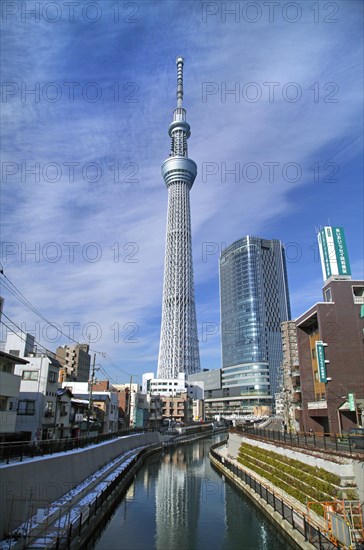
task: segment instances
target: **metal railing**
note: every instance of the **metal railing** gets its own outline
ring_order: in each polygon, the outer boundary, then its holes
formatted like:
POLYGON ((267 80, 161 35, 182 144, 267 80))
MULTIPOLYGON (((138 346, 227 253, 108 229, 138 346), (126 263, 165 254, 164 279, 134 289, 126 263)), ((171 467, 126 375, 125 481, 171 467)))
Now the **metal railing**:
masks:
MULTIPOLYGON (((137 428, 133 429, 125 429, 106 434, 98 434, 94 436, 84 436, 77 438, 54 439, 33 441, 20 441, 0 443, 0 462, 8 464, 12 461, 17 461, 21 462, 25 459, 38 457, 63 452, 71 451, 78 448, 82 448, 114 439, 118 437, 133 434, 158 431, 167 435, 175 435, 179 442, 189 441, 193 439, 192 434, 181 435, 177 432, 169 433, 158 428, 137 428)), ((214 431, 210 430, 206 432, 199 432, 194 435, 198 436, 204 434, 207 436, 213 435, 214 431)), ((201 428, 201 425, 196 426, 201 428)))
MULTIPOLYGON (((132 458, 123 471, 118 474, 100 493, 96 494, 94 499, 86 505, 80 513, 73 521, 69 520, 68 524, 58 528, 58 530, 51 526, 45 527, 41 535, 47 539, 47 543, 46 548, 59 550, 69 548, 74 544, 76 539, 84 533, 93 517, 100 513, 105 502, 115 490, 121 481, 130 479, 134 474, 138 468, 138 463, 143 456, 158 449, 161 444, 156 444, 141 450, 132 458)), ((39 534, 33 538, 31 533, 26 533, 24 541, 25 547, 32 543, 40 538, 39 534)), ((62 515, 64 515, 66 510, 64 508, 62 515)), ((61 525, 61 513, 59 523, 61 525)), ((9 548, 11 548, 11 538, 9 548)))
MULTIPOLYGON (((162 450, 179 446, 185 443, 191 443, 198 439, 211 436, 211 433, 202 433, 186 436, 186 435, 167 441, 152 444, 138 451, 122 471, 99 493, 96 491, 95 497, 82 509, 75 519, 71 520, 71 516, 68 512, 72 508, 72 504, 61 507, 58 521, 57 519, 49 525, 45 522, 44 528, 36 535, 32 535, 31 528, 21 537, 13 534, 9 535, 8 543, 10 548, 22 538, 25 545, 31 545, 31 543, 42 538, 47 539, 47 548, 56 550, 67 549, 75 546, 76 539, 86 533, 91 519, 91 526, 95 516, 103 516, 103 522, 106 522, 110 512, 103 510, 104 503, 109 499, 116 489, 119 491, 119 484, 124 481, 124 490, 139 468, 142 464, 141 459, 147 457, 151 454, 162 450), (62 518, 67 515, 69 520, 63 524, 62 518), (57 530, 57 520, 60 525, 57 530)), ((88 534, 89 538, 102 528, 103 523, 101 522, 95 529, 91 528, 88 534)), ((218 443, 220 445, 227 441, 227 439, 218 443)))
POLYGON ((301 432, 296 434, 284 432, 279 430, 269 430, 261 428, 237 427, 228 430, 249 437, 258 438, 282 443, 296 447, 317 449, 322 450, 333 451, 339 454, 342 453, 355 455, 357 459, 359 454, 364 456, 364 435, 348 434, 318 433, 312 432, 301 432))
POLYGON ((114 439, 121 436, 132 434, 150 432, 156 431, 153 429, 137 428, 135 429, 126 429, 106 434, 98 434, 94 436, 84 436, 76 438, 56 439, 29 441, 20 441, 0 443, 0 461, 8 463, 17 460, 21 462, 25 458, 32 458, 62 452, 70 451, 78 448, 82 448, 114 439))
POLYGON ((320 550, 333 550, 339 548, 345 548, 337 542, 335 544, 328 539, 318 526, 314 526, 308 519, 306 515, 295 509, 278 496, 265 485, 258 481, 226 457, 222 457, 213 449, 222 445, 219 443, 210 447, 210 454, 224 467, 244 482, 264 500, 273 507, 274 511, 279 513, 282 518, 289 522, 292 527, 303 535, 306 541, 310 542, 314 547, 320 550))

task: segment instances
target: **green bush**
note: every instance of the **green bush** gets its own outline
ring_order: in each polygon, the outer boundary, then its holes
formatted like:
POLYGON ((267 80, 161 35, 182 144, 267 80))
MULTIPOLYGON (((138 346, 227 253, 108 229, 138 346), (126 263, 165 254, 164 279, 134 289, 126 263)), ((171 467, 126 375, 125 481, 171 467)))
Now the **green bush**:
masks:
MULTIPOLYGON (((268 465, 279 472, 278 477, 282 477, 281 471, 295 480, 299 480, 310 488, 314 487, 318 491, 322 494, 323 498, 330 497, 336 497, 338 492, 338 488, 309 474, 297 469, 292 466, 289 466, 280 461, 270 456, 266 456, 264 450, 249 446, 248 453, 244 453, 240 449, 239 456, 243 456, 247 454, 251 457, 254 457, 263 462, 265 466, 268 465)), ((277 456, 277 452, 272 454, 277 456)))
POLYGON ((312 476, 320 479, 333 485, 340 486, 341 482, 341 478, 338 476, 327 471, 322 468, 313 467, 305 463, 295 459, 292 459, 278 453, 272 451, 268 451, 259 447, 247 444, 243 442, 240 448, 240 452, 244 451, 244 449, 248 449, 249 453, 258 454, 264 458, 268 457, 277 460, 281 463, 292 467, 297 469, 301 472, 305 472, 312 476))
MULTIPOLYGON (((338 487, 341 483, 341 477, 326 471, 322 468, 313 467, 298 460, 289 458, 275 452, 266 450, 256 446, 242 443, 239 452, 238 461, 243 465, 255 472, 275 485, 300 502, 306 505, 308 500, 317 501, 309 507, 319 515, 323 516, 323 508, 318 502, 342 498, 342 493, 338 487)), ((345 492, 346 498, 353 500, 357 499, 357 494, 355 490, 349 490, 345 492)))
POLYGON ((323 517, 323 508, 319 501, 328 501, 338 498, 340 499, 357 500, 358 496, 356 489, 339 489, 341 482, 340 477, 321 468, 314 467, 295 459, 292 459, 278 453, 253 445, 242 443, 239 452, 237 460, 244 466, 255 472, 306 506, 307 501, 315 501, 309 508, 319 515, 323 517))
POLYGON ((349 500, 358 500, 358 495, 357 491, 353 490, 354 489, 350 489, 345 491, 346 495, 346 499, 349 500))
POLYGON ((244 458, 246 462, 251 464, 250 468, 258 473, 257 468, 263 473, 261 475, 267 479, 267 472, 274 481, 277 486, 277 480, 279 480, 289 487, 291 486, 298 490, 301 494, 305 496, 304 500, 300 500, 305 504, 308 499, 320 501, 333 500, 331 496, 321 492, 311 485, 304 484, 293 478, 287 479, 284 472, 271 467, 270 465, 260 463, 255 459, 249 456, 244 458))
MULTIPOLYGON (((284 482, 283 480, 279 479, 275 476, 254 464, 250 463, 249 460, 245 460, 239 457, 238 460, 242 465, 254 471, 272 483, 277 487, 281 489, 294 498, 303 504, 306 505, 308 499, 307 495, 303 493, 297 488, 284 482)), ((315 506, 315 510, 319 515, 323 516, 323 511, 322 506, 318 505, 313 505, 311 507, 315 506)))

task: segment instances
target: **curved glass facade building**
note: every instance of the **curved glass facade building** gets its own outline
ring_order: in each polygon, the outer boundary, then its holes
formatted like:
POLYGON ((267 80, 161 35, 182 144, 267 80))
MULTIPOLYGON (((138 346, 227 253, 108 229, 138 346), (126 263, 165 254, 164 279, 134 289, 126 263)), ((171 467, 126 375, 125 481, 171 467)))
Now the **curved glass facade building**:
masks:
POLYGON ((222 342, 222 387, 227 395, 229 388, 240 388, 240 394, 246 398, 247 411, 254 405, 268 405, 278 390, 278 375, 282 359, 281 322, 290 319, 290 308, 284 247, 279 240, 268 240, 251 236, 247 236, 235 242, 223 251, 220 258, 220 291, 222 342))

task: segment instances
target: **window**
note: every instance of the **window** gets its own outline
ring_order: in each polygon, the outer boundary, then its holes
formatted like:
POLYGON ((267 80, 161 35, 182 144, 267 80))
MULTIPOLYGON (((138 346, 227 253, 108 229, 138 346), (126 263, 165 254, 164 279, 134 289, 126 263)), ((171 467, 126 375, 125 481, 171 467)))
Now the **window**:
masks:
POLYGON ((354 303, 363 304, 364 304, 364 286, 353 286, 352 288, 354 300, 354 303))
POLYGON ((39 371, 23 371, 22 374, 22 378, 23 380, 32 381, 38 381, 39 371))
POLYGON ((35 401, 26 400, 22 400, 18 402, 18 406, 17 413, 19 415, 34 415, 35 413, 35 401))
POLYGON ((13 374, 13 368, 11 364, 2 364, 0 367, 0 371, 5 372, 12 374, 13 374))
POLYGON ((47 401, 46 404, 45 413, 45 417, 49 417, 53 416, 53 402, 51 401, 47 401))
POLYGON ((57 373, 53 371, 49 371, 48 377, 48 381, 51 383, 55 383, 57 380, 57 373))
POLYGON ((331 302, 332 300, 331 288, 330 287, 325 290, 325 301, 327 302, 331 302))

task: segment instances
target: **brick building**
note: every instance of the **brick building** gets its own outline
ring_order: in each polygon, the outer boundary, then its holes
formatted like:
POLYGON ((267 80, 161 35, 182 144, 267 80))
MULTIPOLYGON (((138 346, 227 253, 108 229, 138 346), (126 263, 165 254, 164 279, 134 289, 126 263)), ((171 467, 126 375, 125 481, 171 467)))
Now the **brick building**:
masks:
POLYGON ((339 433, 346 432, 358 424, 362 426, 362 417, 364 405, 364 371, 363 334, 364 320, 361 313, 364 302, 364 281, 346 280, 337 280, 333 278, 327 280, 323 288, 324 301, 316 303, 296 320, 299 363, 300 386, 296 392, 299 409, 300 430, 307 431, 339 433), (349 393, 356 403, 355 409, 350 402, 349 393))

